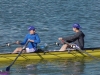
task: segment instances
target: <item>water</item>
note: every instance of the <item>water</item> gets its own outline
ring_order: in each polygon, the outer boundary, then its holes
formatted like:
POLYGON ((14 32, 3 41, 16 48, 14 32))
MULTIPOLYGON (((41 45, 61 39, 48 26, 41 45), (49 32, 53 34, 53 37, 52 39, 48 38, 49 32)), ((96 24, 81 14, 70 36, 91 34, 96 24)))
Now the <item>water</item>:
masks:
MULTIPOLYGON (((100 70, 99 62, 93 60, 89 60, 81 59, 77 58, 79 59, 72 59, 74 60, 68 59, 58 59, 52 60, 54 59, 48 60, 42 60, 28 61, 29 62, 25 61, 20 61, 16 63, 15 62, 15 66, 14 64, 12 68, 11 66, 11 70, 10 75, 24 75, 22 74, 27 75, 90 75, 88 74, 94 75, 98 75, 100 74, 99 70, 100 70)), ((0 66, 2 65, 1 63, 0 66)))
MULTIPOLYGON (((47 43, 51 44, 57 41, 58 41, 58 37, 73 35, 72 26, 73 23, 78 23, 82 26, 82 30, 85 34, 86 35, 85 40, 85 47, 100 47, 99 43, 100 37, 100 27, 99 23, 100 17, 99 19, 100 13, 100 0, 0 0, 0 40, 0 45, 4 45, 6 43, 10 42, 14 42, 17 40, 21 40, 21 42, 27 33, 28 33, 27 28, 28 26, 33 25, 36 27, 37 32, 39 35, 41 39, 41 41, 40 45, 47 43)), ((96 62, 94 61, 88 63, 84 62, 86 64, 84 69, 81 73, 79 69, 80 74, 79 75, 88 75, 91 71, 91 75, 97 74, 98 75, 99 70, 98 69, 100 64, 99 63, 95 65, 92 65, 96 62), (97 67, 96 70, 94 70, 94 67, 97 67)), ((19 45, 14 45, 10 47, 1 48, 0 51, 1 52, 11 52, 19 45)), ((38 68, 36 73, 34 74, 42 75, 50 75, 48 72, 49 68, 42 68, 43 70, 43 73, 39 72, 41 73, 38 74, 39 68, 38 68), (44 73, 45 70, 46 73, 44 73)), ((57 70, 53 69, 53 73, 51 70, 51 75, 53 75, 52 74, 56 72, 56 74, 61 75, 65 75, 62 73, 66 73, 64 74, 67 75, 66 71, 62 72, 60 71, 62 70, 57 70)), ((21 75, 25 73, 27 75, 26 70, 23 69, 24 71, 25 72, 12 74, 10 75, 16 75, 14 74, 21 75)), ((50 49, 59 49, 60 47, 51 46, 50 49)), ((40 63, 37 67, 46 66, 40 63)), ((71 69, 70 69, 68 73, 71 75, 70 73, 72 72, 73 73, 71 69)), ((69 67, 65 67, 65 70, 68 70, 69 67)), ((13 68, 15 68, 19 65, 17 65, 13 68)), ((49 64, 53 67, 54 69, 53 65, 49 64)), ((14 72, 14 70, 11 71, 14 72)), ((79 74, 75 74, 77 75, 79 74)))

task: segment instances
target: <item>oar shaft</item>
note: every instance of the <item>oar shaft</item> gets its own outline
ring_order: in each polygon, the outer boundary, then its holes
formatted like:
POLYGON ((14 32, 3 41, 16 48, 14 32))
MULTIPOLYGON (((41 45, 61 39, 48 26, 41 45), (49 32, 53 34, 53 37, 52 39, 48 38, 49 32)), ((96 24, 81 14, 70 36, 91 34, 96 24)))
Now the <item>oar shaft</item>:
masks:
POLYGON ((15 59, 6 69, 6 71, 9 71, 11 66, 12 66, 21 54, 23 51, 24 50, 25 50, 29 42, 28 40, 25 45, 24 45, 22 49, 15 59))
POLYGON ((13 43, 7 43, 4 45, 0 46, 0 47, 4 47, 9 46, 16 44, 15 42, 13 43))
MULTIPOLYGON (((76 49, 78 50, 82 53, 84 53, 91 57, 92 58, 96 60, 100 60, 99 59, 93 56, 87 52, 82 50, 83 49, 78 48, 80 49, 76 49)), ((66 44, 70 44, 68 42, 64 41, 62 41, 66 44)))
POLYGON ((95 58, 93 59, 97 60, 99 59, 95 57, 85 51, 84 51, 80 49, 78 49, 79 51, 86 54, 92 58, 95 58))

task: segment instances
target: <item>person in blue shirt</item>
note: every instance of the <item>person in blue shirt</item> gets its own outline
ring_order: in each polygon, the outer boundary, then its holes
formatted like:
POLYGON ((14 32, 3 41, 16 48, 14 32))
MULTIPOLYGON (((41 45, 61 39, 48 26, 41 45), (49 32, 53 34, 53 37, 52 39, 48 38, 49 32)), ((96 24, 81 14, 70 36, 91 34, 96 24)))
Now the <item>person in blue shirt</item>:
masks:
MULTIPOLYGON (((23 51, 24 53, 35 52, 37 51, 37 44, 40 43, 40 39, 38 35, 35 30, 35 27, 34 26, 30 26, 28 29, 29 32, 24 39, 24 41, 23 42, 17 41, 16 44, 24 45, 27 41, 29 41, 28 46, 27 44, 26 50, 23 51)), ((22 47, 19 47, 15 49, 12 53, 17 53, 21 51, 22 49, 22 47)))

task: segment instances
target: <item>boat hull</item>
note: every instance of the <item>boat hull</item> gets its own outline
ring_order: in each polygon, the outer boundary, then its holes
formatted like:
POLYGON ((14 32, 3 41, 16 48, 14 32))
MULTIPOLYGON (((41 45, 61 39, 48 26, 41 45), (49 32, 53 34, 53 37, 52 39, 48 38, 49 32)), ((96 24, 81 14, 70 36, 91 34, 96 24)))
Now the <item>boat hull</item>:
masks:
MULTIPOLYGON (((17 60, 34 60, 47 59, 58 59, 67 58, 65 59, 74 58, 79 58, 84 57, 88 57, 90 56, 86 54, 75 50, 74 51, 70 51, 70 53, 67 52, 69 51, 49 51, 38 53, 31 53, 21 54, 18 58, 17 60)), ((18 54, 5 53, 1 53, 3 54, 0 54, 0 61, 13 61, 16 57, 18 54)), ((93 56, 98 57, 100 56, 100 50, 99 49, 97 50, 86 50, 87 53, 93 56)))

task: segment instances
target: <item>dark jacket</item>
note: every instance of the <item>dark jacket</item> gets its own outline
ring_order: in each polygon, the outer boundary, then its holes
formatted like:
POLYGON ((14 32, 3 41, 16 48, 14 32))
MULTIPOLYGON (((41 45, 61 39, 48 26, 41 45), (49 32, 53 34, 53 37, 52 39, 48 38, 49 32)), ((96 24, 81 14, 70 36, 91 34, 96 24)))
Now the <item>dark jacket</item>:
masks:
POLYGON ((73 36, 65 37, 62 39, 65 40, 67 42, 71 43, 72 42, 77 45, 82 49, 84 48, 84 38, 85 36, 83 32, 81 31, 78 32, 74 35, 73 36))

